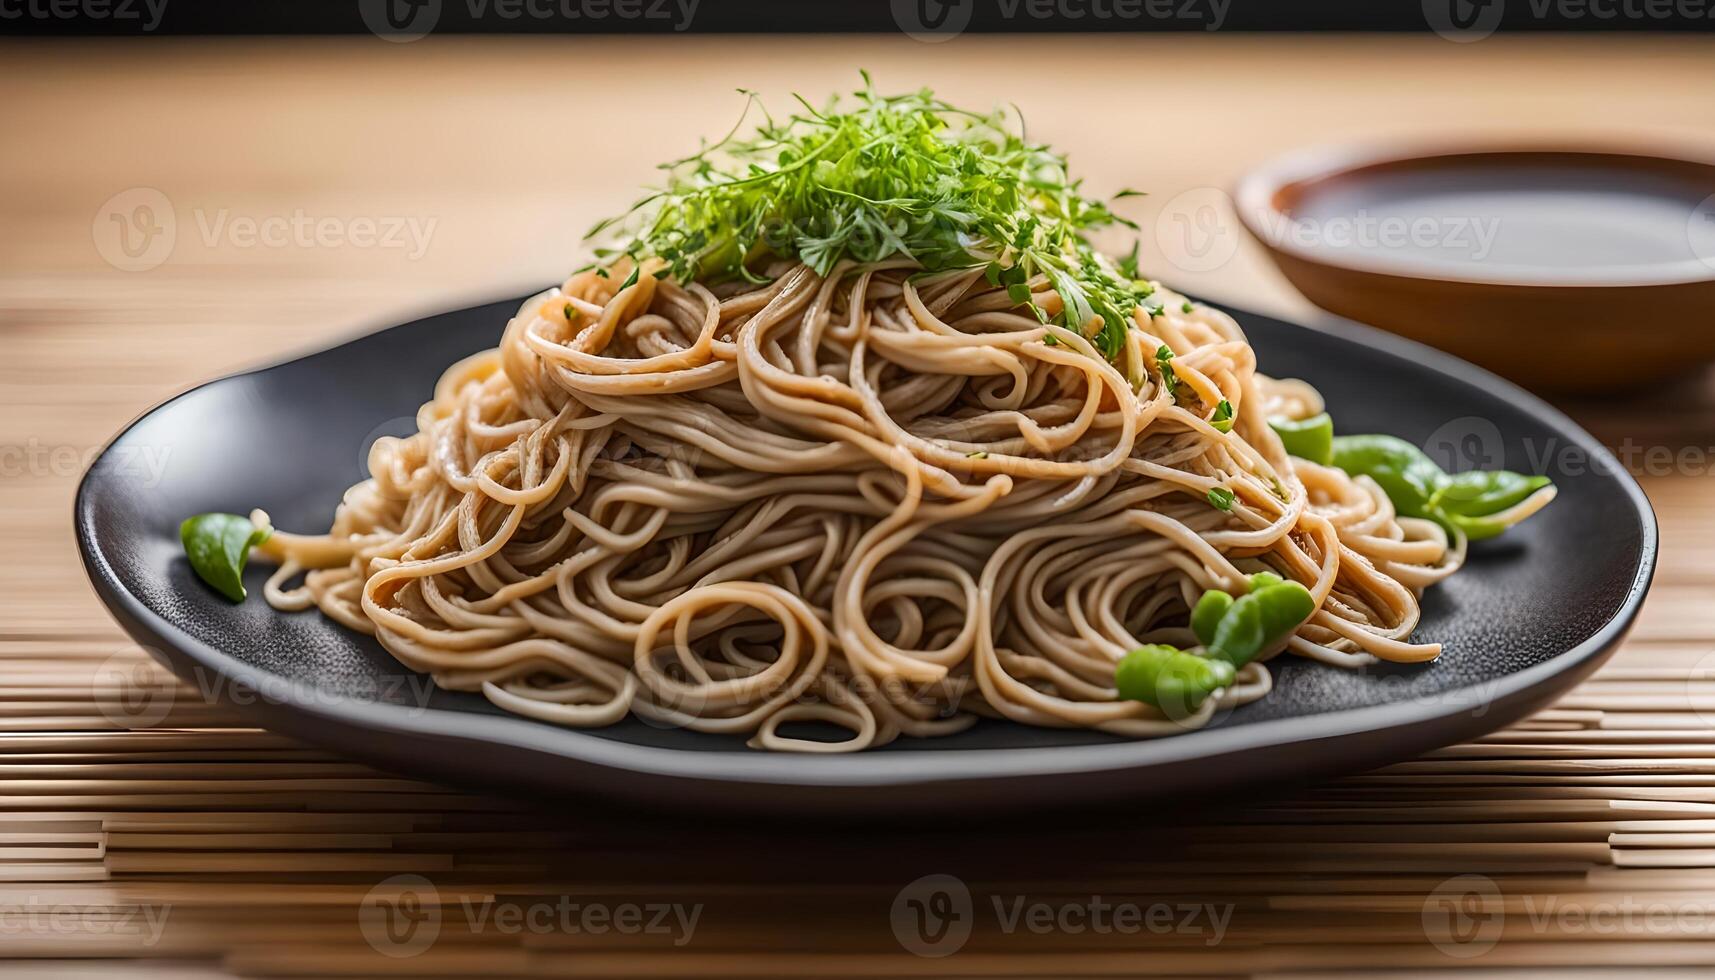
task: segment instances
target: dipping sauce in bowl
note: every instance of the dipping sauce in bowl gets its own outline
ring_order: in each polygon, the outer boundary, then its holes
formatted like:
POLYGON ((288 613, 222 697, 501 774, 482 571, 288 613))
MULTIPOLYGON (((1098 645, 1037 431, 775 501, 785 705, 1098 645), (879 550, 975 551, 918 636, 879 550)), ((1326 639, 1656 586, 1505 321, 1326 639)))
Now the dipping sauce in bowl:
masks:
POLYGON ((1715 359, 1715 164, 1690 158, 1603 149, 1559 150, 1515 148, 1407 152, 1324 151, 1283 160, 1246 177, 1235 196, 1241 218, 1299 290, 1323 308, 1438 346, 1537 388, 1566 390, 1656 379, 1715 359))

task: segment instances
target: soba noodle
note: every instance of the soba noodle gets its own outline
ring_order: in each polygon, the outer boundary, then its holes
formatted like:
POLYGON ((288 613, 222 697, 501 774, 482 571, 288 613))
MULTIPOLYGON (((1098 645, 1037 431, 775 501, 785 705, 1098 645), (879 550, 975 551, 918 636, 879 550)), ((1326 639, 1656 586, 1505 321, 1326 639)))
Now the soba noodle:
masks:
MULTIPOLYGON (((523 303, 497 347, 451 367, 418 415, 418 433, 374 444, 369 479, 349 489, 326 537, 276 533, 262 549, 281 563, 265 592, 278 609, 320 609, 450 690, 477 691, 508 711, 566 726, 604 726, 626 718, 746 737, 757 748, 841 752, 963 730, 981 716, 1143 737, 1181 732, 1270 691, 1269 650, 1193 713, 1173 713, 1115 695, 1115 663, 1143 643, 1194 644, 1187 613, 1205 589, 1243 593, 1245 576, 1265 569, 1309 588, 1317 610, 1283 645, 1286 652, 1344 667, 1434 659, 1438 646, 1411 642, 1422 589, 1459 569, 1465 542, 1431 520, 1400 517, 1376 482, 1288 456, 1266 419, 1321 410, 1312 387, 1264 377, 1238 324, 1218 310, 1170 299, 1158 316, 1139 311, 1111 361, 1080 332, 1041 322, 973 269, 924 274, 910 261, 839 262, 826 276, 782 258, 756 284, 658 280, 652 263, 622 289, 630 261, 580 275, 523 303), (1182 399, 1151 368, 1160 347, 1170 348, 1182 399), (1210 423, 1211 407, 1226 400, 1235 415, 1230 432, 1210 423), (803 722, 830 723, 848 732, 842 741, 816 736, 803 722), (1230 511, 1210 504, 1214 488, 1232 493, 1230 511)), ((1030 281, 1033 298, 1052 317, 1061 300, 1042 276, 1030 281)))

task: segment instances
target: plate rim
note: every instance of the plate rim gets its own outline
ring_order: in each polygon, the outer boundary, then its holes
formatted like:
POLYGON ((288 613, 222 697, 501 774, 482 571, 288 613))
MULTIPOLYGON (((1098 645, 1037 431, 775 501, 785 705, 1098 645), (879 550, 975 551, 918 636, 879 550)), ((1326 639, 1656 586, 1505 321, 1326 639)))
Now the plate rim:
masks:
POLYGON ((517 301, 510 297, 448 309, 346 336, 336 342, 197 384, 149 408, 108 439, 80 479, 74 501, 74 525, 81 562, 98 598, 126 631, 145 646, 178 653, 238 689, 271 693, 255 702, 259 714, 301 716, 303 720, 435 741, 444 740, 522 751, 633 776, 664 777, 708 783, 830 790, 1022 780, 1134 771, 1195 761, 1212 761, 1263 749, 1280 750, 1367 732, 1381 739, 1436 724, 1451 725, 1472 708, 1456 694, 1482 688, 1488 708, 1523 701, 1561 675, 1574 681, 1615 648, 1632 626, 1652 583, 1658 560, 1659 530, 1653 507, 1634 477, 1585 429, 1545 401, 1493 373, 1426 345, 1323 312, 1311 318, 1260 313, 1214 300, 1211 304, 1234 315, 1267 318, 1404 358, 1460 383, 1488 389, 1549 428, 1570 436, 1593 459, 1605 460, 1632 505, 1642 535, 1637 563, 1621 606, 1592 636, 1545 661, 1483 684, 1452 687, 1443 696, 1278 718, 1160 738, 1080 745, 985 749, 925 747, 908 752, 807 755, 742 749, 702 751, 636 744, 522 717, 439 710, 353 699, 315 699, 289 684, 281 697, 267 678, 277 677, 200 641, 150 609, 123 584, 106 559, 93 526, 92 479, 116 443, 157 412, 212 385, 281 368, 438 317, 517 301))
POLYGON ((1231 184, 1234 209, 1245 230, 1266 248, 1318 266, 1412 282, 1441 282, 1510 290, 1562 290, 1581 295, 1600 290, 1652 290, 1715 285, 1715 267, 1696 257, 1669 264, 1598 267, 1599 275, 1585 279, 1554 279, 1528 275, 1483 276, 1474 272, 1379 265, 1364 254, 1308 248, 1286 236, 1269 235, 1259 222, 1262 215, 1291 220, 1275 199, 1289 188, 1347 178, 1365 172, 1432 168, 1463 159, 1523 157, 1559 157, 1568 160, 1627 160, 1632 170, 1667 166, 1715 169, 1715 143, 1660 139, 1510 137, 1506 138, 1361 140, 1329 143, 1299 149, 1253 168, 1231 184))

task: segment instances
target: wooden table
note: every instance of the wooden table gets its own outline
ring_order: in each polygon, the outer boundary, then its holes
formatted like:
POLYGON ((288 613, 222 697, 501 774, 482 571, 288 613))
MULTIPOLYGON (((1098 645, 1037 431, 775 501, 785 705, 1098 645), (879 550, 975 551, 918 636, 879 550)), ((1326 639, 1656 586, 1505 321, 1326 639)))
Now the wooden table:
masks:
MULTIPOLYGON (((1692 670, 1715 650, 1715 535, 1707 453, 1641 476, 1663 523, 1661 572, 1632 640, 1599 677, 1527 725, 1386 770, 1160 827, 1060 820, 993 829, 707 828, 696 813, 617 823, 598 812, 547 812, 399 778, 244 727, 243 720, 184 695, 159 730, 127 731, 113 721, 110 669, 145 662, 91 595, 75 555, 69 516, 78 471, 106 437, 148 406, 198 381, 426 311, 539 287, 579 263, 582 230, 633 198, 653 164, 728 126, 745 85, 774 97, 849 87, 863 65, 887 88, 929 83, 958 102, 1017 101, 1037 134, 1070 151, 1093 189, 1149 189, 1130 213, 1150 227, 1182 192, 1214 193, 1256 162, 1304 142, 1416 133, 1638 134, 1706 139, 1715 133, 1715 47, 1705 39, 1499 37, 1464 46, 1429 38, 1175 37, 964 38, 932 47, 901 38, 460 39, 4 44, 0 60, 0 532, 0 953, 7 976, 71 977, 140 969, 172 976, 384 974, 791 975, 1274 975, 1282 971, 1563 976, 1571 966, 1622 976, 1708 975, 1715 845, 1715 681, 1692 670), (947 910, 929 873, 954 874, 971 892, 975 930, 955 956, 914 956, 916 916, 947 910), (631 904, 699 914, 697 929, 565 929, 552 911, 568 903, 623 917, 631 904), (177 241, 162 262, 125 252, 112 216, 162 198, 177 241), (421 931, 375 932, 414 898, 440 915, 438 936, 418 952, 421 931), (105 967, 53 957, 116 957, 105 967)), ((1572 407, 1610 443, 1701 450, 1715 440, 1715 400, 1704 377, 1636 402, 1572 407)), ((1183 288, 1289 314, 1306 308, 1248 242, 1213 270, 1154 269, 1183 288)))

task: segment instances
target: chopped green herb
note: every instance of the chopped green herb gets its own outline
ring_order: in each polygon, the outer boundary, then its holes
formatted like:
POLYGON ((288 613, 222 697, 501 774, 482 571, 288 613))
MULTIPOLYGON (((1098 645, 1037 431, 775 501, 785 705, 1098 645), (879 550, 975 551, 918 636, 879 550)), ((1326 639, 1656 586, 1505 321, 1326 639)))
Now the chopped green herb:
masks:
POLYGON ((1139 268, 1139 257, 1140 243, 1134 240, 1131 251, 1119 260, 1118 267, 1121 274, 1130 280, 1136 280, 1142 277, 1139 268))
POLYGON ((564 315, 568 322, 572 323, 576 323, 580 317, 581 313, 569 302, 564 305, 563 311, 564 315))
POLYGON ((989 454, 985 451, 974 451, 966 454, 967 458, 980 459, 987 459, 989 454))
POLYGON ((1175 370, 1171 363, 1175 355, 1167 345, 1161 345, 1155 353, 1155 358, 1163 385, 1173 396, 1176 402, 1178 400, 1180 383, 1175 370))
POLYGON ((1235 494, 1230 490, 1224 487, 1214 487, 1208 493, 1207 498, 1210 504, 1219 510, 1230 512, 1235 502, 1235 494))
POLYGON ((1123 350, 1129 322, 1151 287, 1134 282, 1096 252, 1087 235, 1106 226, 1135 224, 1115 215, 1106 204, 1084 196, 1063 155, 1028 140, 1003 112, 981 113, 955 107, 925 90, 890 97, 879 94, 865 74, 865 85, 849 100, 815 108, 800 99, 801 110, 778 121, 764 111, 753 136, 738 135, 745 116, 725 138, 665 167, 665 186, 621 216, 596 224, 589 235, 612 234, 622 243, 612 254, 660 258, 677 281, 761 280, 755 265, 764 254, 796 259, 825 276, 843 259, 868 264, 903 255, 930 272, 984 266, 989 279, 1046 322, 1049 314, 1028 299, 1028 284, 1041 276, 1059 297, 1063 308, 1052 321, 1085 334, 1110 361, 1123 350))
POLYGON ((1181 309, 1182 313, 1188 314, 1193 312, 1193 304, 1187 300, 1182 303, 1181 309))
POLYGON ((1218 431, 1225 433, 1230 432, 1234 423, 1234 415, 1232 407, 1228 400, 1222 399, 1216 406, 1210 418, 1210 424, 1218 431))
POLYGON ((640 273, 640 266, 634 265, 628 277, 622 284, 620 288, 621 291, 628 289, 639 281, 640 273))

